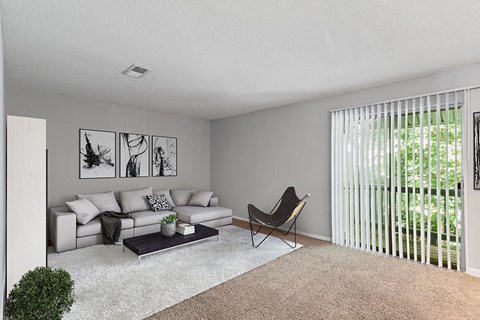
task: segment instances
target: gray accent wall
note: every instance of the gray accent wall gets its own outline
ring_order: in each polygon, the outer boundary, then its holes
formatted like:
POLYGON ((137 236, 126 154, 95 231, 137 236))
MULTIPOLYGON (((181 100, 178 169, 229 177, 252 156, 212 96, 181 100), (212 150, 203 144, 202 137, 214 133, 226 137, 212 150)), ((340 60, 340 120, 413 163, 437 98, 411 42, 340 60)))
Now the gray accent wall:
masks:
MULTIPOLYGON (((7 114, 47 119, 47 144, 49 152, 48 167, 48 206, 64 205, 65 201, 73 199, 75 193, 84 193, 114 190, 128 190, 151 186, 155 189, 178 188, 195 188, 203 190, 210 190, 210 121, 175 115, 146 109, 130 107, 54 94, 7 87, 5 93, 7 114), (79 179, 79 128, 115 131, 117 135, 117 166, 119 162, 118 132, 123 132, 177 137, 177 167, 178 177, 119 178, 117 167, 117 178, 107 179, 79 179)), ((27 149, 24 156, 28 156, 27 149)))
POLYGON ((317 108, 314 103, 276 108, 213 121, 211 126, 212 174, 212 187, 220 198, 220 205, 232 208, 234 216, 248 219, 247 206, 250 202, 260 209, 269 212, 288 186, 295 186, 299 198, 310 192, 313 196, 304 209, 298 222, 298 229, 303 232, 327 238, 330 237, 329 201, 330 193, 330 162, 329 143, 330 135, 328 129, 330 125, 328 109, 317 108))
MULTIPOLYGON (((330 147, 330 110, 340 108, 365 104, 462 87, 480 85, 480 63, 451 69, 414 79, 338 95, 303 103, 246 114, 214 121, 211 124, 211 187, 220 197, 220 205, 232 208, 235 216, 248 219, 247 206, 251 202, 263 210, 269 211, 287 186, 296 186, 299 196, 309 193, 313 194, 299 220, 298 227, 300 231, 325 239, 331 238, 330 147)), ((480 198, 480 191, 474 191, 471 182, 466 187, 465 215, 470 233, 466 235, 467 271, 480 273, 480 221, 477 217, 479 212, 477 198, 480 198)), ((464 168, 464 180, 472 181, 472 158, 464 168)), ((467 113, 466 124, 470 127, 472 122, 471 113, 467 113)), ((468 134, 464 143, 471 144, 471 138, 468 134)), ((476 102, 474 108, 479 111, 480 103, 476 102)))

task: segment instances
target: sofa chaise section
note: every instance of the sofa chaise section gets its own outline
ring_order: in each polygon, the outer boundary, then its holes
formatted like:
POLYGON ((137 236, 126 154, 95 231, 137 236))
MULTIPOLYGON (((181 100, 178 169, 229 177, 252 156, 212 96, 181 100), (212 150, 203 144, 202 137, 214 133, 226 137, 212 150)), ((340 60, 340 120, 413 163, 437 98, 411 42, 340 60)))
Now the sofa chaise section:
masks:
POLYGON ((232 209, 220 207, 208 207, 186 206, 180 206, 173 208, 177 213, 179 220, 193 225, 201 223, 206 226, 214 228, 232 223, 232 209))

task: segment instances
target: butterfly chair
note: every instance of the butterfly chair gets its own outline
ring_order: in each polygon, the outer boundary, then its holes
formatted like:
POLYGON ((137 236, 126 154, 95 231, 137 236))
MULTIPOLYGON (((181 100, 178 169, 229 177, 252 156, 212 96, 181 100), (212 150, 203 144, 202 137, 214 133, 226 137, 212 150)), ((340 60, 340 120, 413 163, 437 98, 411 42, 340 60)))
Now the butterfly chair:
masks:
POLYGON ((306 203, 307 199, 311 196, 308 194, 301 199, 297 197, 294 187, 288 187, 269 214, 263 212, 251 204, 248 205, 248 209, 250 226, 252 242, 252 246, 256 248, 262 244, 270 235, 273 235, 281 240, 291 248, 295 248, 297 244, 296 235, 296 221, 306 203), (254 236, 256 236, 263 227, 268 227, 272 229, 270 231, 256 246, 254 242, 254 236), (293 246, 287 242, 280 236, 276 234, 277 231, 285 236, 289 234, 293 226, 294 230, 295 242, 293 246), (286 233, 279 229, 282 226, 286 224, 291 221, 292 222, 286 233), (256 223, 260 225, 257 230, 254 230, 253 223, 256 223))

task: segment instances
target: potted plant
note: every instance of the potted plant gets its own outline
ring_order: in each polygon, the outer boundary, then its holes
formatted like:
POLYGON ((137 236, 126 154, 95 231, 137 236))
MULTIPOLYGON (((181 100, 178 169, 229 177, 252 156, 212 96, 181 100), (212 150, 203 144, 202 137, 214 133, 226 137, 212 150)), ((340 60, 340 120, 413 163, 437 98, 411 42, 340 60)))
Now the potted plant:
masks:
POLYGON ((162 219, 161 228, 162 235, 166 237, 172 237, 176 232, 176 223, 178 219, 176 215, 172 214, 167 216, 162 219))
POLYGON ((8 319, 37 320, 43 319, 54 320, 60 320, 65 314, 69 312, 74 301, 74 282, 71 278, 69 273, 62 269, 53 269, 49 267, 37 267, 33 271, 29 271, 23 275, 19 282, 15 284, 6 301, 4 313, 8 319))

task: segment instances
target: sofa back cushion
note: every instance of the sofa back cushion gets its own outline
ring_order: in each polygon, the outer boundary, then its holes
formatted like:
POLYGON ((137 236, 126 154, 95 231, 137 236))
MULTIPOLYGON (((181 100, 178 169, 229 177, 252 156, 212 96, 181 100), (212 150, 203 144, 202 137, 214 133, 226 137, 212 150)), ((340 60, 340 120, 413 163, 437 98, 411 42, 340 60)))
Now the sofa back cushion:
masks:
POLYGON ((170 192, 175 206, 187 206, 193 194, 196 190, 197 189, 179 189, 175 190, 171 190, 170 192))
POLYGON ((153 191, 153 194, 156 195, 165 195, 166 198, 171 208, 175 207, 175 204, 171 196, 170 191, 171 190, 166 189, 164 190, 157 190, 153 191))
POLYGON ((142 189, 129 191, 120 191, 119 196, 123 214, 124 213, 131 213, 139 211, 143 211, 150 210, 151 208, 147 198, 147 196, 151 196, 153 194, 152 187, 142 189))
POLYGON ((103 192, 105 193, 82 194, 76 194, 76 199, 86 199, 90 201, 101 213, 107 211, 121 212, 120 206, 118 204, 116 200, 113 192, 103 192))
POLYGON ((66 202, 67 207, 76 214, 76 220, 78 224, 85 225, 96 217, 97 217, 100 212, 97 207, 92 204, 93 203, 86 199, 73 200, 75 201, 66 202))
POLYGON ((190 206, 194 206, 207 207, 213 194, 213 192, 209 191, 195 191, 190 200, 188 205, 190 206))

